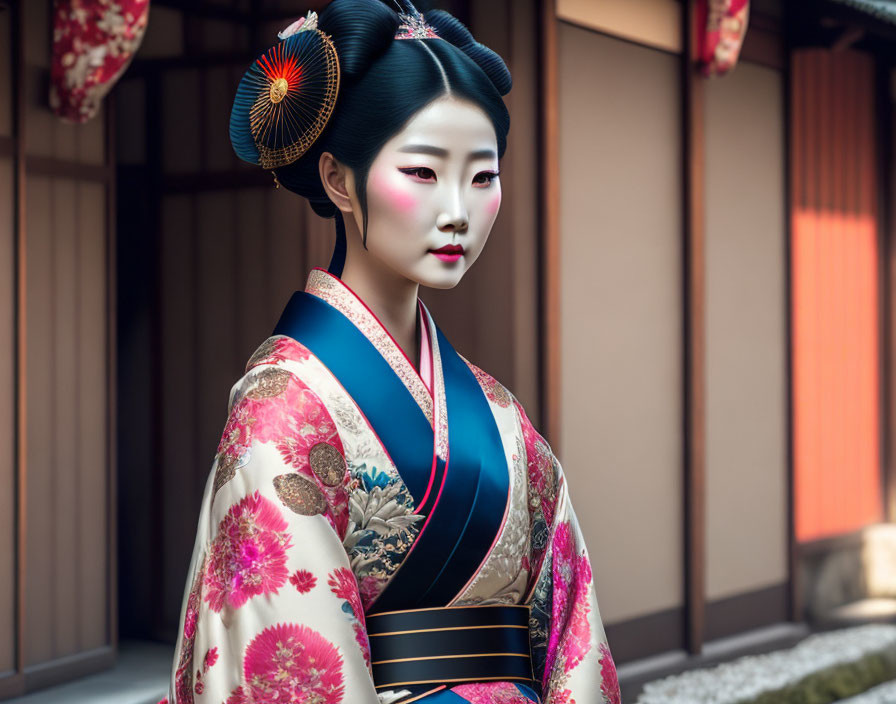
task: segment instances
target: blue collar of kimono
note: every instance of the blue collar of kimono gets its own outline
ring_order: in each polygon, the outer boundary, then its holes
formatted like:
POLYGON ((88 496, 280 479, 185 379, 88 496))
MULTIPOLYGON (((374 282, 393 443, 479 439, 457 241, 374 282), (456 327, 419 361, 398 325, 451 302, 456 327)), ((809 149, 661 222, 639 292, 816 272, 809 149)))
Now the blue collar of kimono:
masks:
POLYGON ((370 611, 446 606, 465 586, 489 552, 502 523, 508 494, 509 474, 499 430, 487 400, 473 373, 436 326, 438 343, 443 368, 448 424, 448 462, 435 455, 432 426, 391 366, 367 336, 339 310, 317 296, 297 291, 291 298, 273 334, 289 336, 306 346, 336 377, 367 418, 388 453, 421 512, 426 511, 430 518, 393 578, 370 611), (430 482, 434 461, 436 472, 433 491, 423 507, 420 503, 430 482))

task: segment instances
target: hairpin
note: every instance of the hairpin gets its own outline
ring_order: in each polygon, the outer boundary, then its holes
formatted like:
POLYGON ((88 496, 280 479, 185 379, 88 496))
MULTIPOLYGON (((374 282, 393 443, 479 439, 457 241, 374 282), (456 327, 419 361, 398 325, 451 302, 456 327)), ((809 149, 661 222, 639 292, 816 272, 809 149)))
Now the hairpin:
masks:
POLYGON ((399 13, 399 18, 401 22, 397 33, 394 38, 399 40, 410 39, 427 39, 440 38, 433 28, 425 22, 422 14, 418 11, 414 9, 411 13, 399 13))
POLYGON ((422 13, 419 12, 410 0, 392 0, 398 9, 398 15, 401 23, 394 38, 403 40, 406 39, 425 39, 440 38, 433 28, 425 22, 422 13))

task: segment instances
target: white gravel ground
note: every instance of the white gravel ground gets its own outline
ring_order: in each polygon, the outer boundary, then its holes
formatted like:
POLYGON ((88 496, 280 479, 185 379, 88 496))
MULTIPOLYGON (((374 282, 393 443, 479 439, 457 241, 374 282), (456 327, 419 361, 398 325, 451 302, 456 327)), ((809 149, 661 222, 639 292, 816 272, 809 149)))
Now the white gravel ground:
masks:
MULTIPOLYGON (((835 665, 857 660, 870 653, 888 651, 896 658, 896 625, 868 625, 810 636, 793 648, 756 656, 748 656, 711 668, 699 669, 647 683, 636 704, 734 704, 767 691, 777 690, 799 681, 807 676, 835 665)), ((896 704, 896 688, 885 695, 891 698, 856 701, 855 704, 896 704)))

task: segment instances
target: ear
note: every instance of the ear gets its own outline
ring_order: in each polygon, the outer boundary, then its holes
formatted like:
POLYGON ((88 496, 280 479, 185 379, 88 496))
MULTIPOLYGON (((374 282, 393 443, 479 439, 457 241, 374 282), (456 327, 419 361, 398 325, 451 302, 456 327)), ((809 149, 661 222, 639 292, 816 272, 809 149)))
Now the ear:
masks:
POLYGON ((329 152, 323 152, 319 160, 319 176, 326 193, 339 210, 346 214, 352 213, 354 209, 353 203, 354 187, 354 181, 353 174, 349 168, 342 164, 329 152))

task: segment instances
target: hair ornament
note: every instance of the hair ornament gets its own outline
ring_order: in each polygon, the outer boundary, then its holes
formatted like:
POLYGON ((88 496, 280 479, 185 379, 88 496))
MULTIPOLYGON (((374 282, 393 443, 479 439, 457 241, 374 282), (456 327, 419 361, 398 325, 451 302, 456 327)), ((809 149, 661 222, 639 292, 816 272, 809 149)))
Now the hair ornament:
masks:
POLYGON ((409 0, 392 0, 398 8, 398 14, 400 25, 394 39, 400 40, 413 39, 435 39, 440 38, 436 31, 425 21, 423 16, 409 0))
POLYGON ((307 152, 323 131, 334 109, 339 89, 340 73, 337 52, 329 36, 317 28, 317 14, 311 12, 279 33, 280 42, 265 52, 252 64, 239 83, 231 115, 230 136, 235 151, 240 158, 268 169, 278 168, 294 162, 307 152))
POLYGON ((318 16, 316 12, 309 11, 306 16, 300 18, 278 33, 278 37, 281 41, 300 31, 308 31, 317 29, 318 16))

